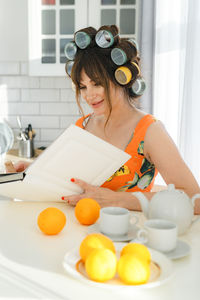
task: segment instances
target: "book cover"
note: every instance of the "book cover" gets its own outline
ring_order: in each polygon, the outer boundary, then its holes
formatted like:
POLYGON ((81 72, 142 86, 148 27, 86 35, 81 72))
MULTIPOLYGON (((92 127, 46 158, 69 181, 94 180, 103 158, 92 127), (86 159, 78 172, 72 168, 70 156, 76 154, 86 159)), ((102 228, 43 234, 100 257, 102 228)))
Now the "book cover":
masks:
POLYGON ((16 181, 22 181, 24 178, 26 174, 25 172, 20 172, 16 173, 6 173, 0 174, 0 184, 5 183, 16 181))

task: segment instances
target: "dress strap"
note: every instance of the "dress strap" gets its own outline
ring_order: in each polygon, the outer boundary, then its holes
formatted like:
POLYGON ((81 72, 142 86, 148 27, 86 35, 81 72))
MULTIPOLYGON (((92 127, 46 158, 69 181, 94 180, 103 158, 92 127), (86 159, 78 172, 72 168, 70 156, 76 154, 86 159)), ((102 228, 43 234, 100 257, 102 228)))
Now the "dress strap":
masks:
POLYGON ((83 124, 86 118, 87 118, 92 114, 89 114, 85 116, 80 118, 76 121, 75 125, 81 128, 84 128, 84 124, 83 124))
POLYGON ((147 130, 151 124, 157 121, 157 120, 153 115, 149 114, 148 114, 144 116, 138 123, 134 131, 134 137, 137 138, 139 137, 141 140, 144 140, 146 133, 147 130))

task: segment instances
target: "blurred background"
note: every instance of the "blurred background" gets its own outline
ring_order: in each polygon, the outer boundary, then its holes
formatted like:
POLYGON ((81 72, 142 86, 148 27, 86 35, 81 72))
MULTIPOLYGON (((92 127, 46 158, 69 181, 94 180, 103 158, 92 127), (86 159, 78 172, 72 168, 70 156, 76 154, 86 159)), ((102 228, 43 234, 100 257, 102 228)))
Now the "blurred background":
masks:
MULTIPOLYGON (((66 59, 64 55, 64 47, 67 42, 72 39, 74 31, 84 27, 91 26, 98 28, 104 24, 116 24, 120 29, 120 36, 134 38, 138 41, 142 64, 142 72, 147 84, 147 88, 141 99, 141 107, 145 112, 153 114, 162 121, 200 184, 200 102, 199 98, 200 74, 200 2, 195 0, 58 0, 0 0, 0 119, 8 124, 14 133, 13 149, 17 147, 17 136, 20 132, 16 116, 20 117, 22 127, 26 128, 30 123, 35 133, 35 147, 49 146, 63 130, 78 119, 79 113, 75 101, 75 95, 72 89, 70 80, 66 77, 64 69, 66 59)), ((83 105, 86 114, 88 112, 87 107, 83 105)), ((158 183, 163 182, 160 177, 158 183)), ((0 125, 0 132, 3 130, 0 125)))

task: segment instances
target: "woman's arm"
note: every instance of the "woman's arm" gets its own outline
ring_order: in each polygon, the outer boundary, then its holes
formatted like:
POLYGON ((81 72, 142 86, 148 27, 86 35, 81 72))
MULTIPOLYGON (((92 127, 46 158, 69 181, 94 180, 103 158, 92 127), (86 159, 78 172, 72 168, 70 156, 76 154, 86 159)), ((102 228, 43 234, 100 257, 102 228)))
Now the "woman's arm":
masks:
MULTIPOLYGON (((124 207, 131 210, 141 210, 141 207, 138 199, 130 193, 128 192, 116 192, 111 190, 107 188, 104 188, 91 185, 79 179, 74 179, 73 177, 73 182, 82 188, 83 191, 84 192, 78 195, 64 196, 63 195, 62 200, 64 200, 69 204, 73 206, 75 206, 78 201, 83 198, 92 198, 96 200, 100 205, 101 207, 112 206, 117 206, 124 207)), ((149 199, 156 193, 151 192, 147 192, 143 194, 149 199)))
MULTIPOLYGON (((197 193, 200 193, 200 188, 197 182, 192 173, 182 158, 175 144, 171 138, 166 131, 164 127, 161 122, 157 121, 151 125, 148 129, 145 137, 144 146, 144 153, 147 158, 153 163, 160 173, 167 184, 173 183, 177 189, 183 190, 190 197, 197 193)), ((195 213, 200 214, 200 199, 197 199, 195 205, 195 213)))
MULTIPOLYGON (((173 183, 177 189, 184 190, 190 197, 197 193, 200 193, 200 189, 197 182, 189 169, 181 157, 179 152, 176 146, 160 122, 154 122, 148 129, 145 137, 144 146, 144 151, 145 157, 153 163, 160 173, 167 184, 173 183)), ((128 192, 115 192, 106 188, 104 188, 93 186, 79 179, 75 179, 74 183, 82 187, 83 193, 79 195, 63 196, 62 199, 66 201, 71 205, 75 205, 81 198, 94 198, 102 207, 107 206, 118 206, 125 207, 131 210, 141 210, 140 204, 137 198, 128 192)), ((200 214, 200 199, 197 199, 195 205, 195 213, 200 214)), ((145 196, 150 200, 155 193, 156 192, 144 192, 145 196)))

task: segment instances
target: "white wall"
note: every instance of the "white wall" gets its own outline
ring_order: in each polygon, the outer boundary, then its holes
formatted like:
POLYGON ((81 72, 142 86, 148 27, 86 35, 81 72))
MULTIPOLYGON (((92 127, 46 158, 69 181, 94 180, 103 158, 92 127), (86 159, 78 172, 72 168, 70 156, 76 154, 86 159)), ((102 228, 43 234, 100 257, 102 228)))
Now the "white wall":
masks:
POLYGON ((48 146, 62 131, 79 118, 79 114, 77 106, 75 102, 75 95, 71 88, 71 81, 66 77, 30 77, 28 70, 28 0, 0 0, 0 117, 6 120, 14 131, 15 137, 15 146, 17 149, 16 136, 20 133, 16 119, 19 114, 24 128, 31 123, 36 132, 35 147, 44 146, 48 146))
POLYGON ((28 4, 28 0, 0 0, 0 61, 26 61, 28 58, 28 16, 27 12, 28 12, 27 6, 28 4))

